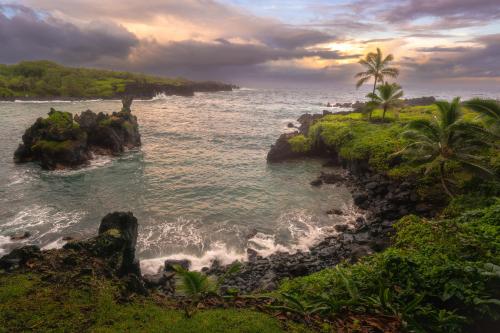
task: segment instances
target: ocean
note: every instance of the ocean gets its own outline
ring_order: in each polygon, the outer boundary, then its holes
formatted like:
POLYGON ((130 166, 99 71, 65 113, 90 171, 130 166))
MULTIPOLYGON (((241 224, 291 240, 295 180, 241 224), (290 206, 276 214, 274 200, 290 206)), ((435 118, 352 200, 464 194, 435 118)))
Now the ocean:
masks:
MULTIPOLYGON (((254 249, 264 256, 274 252, 304 250, 328 234, 334 233, 335 224, 352 221, 356 214, 349 191, 342 186, 332 185, 313 187, 308 184, 322 171, 327 171, 321 160, 303 160, 270 165, 266 164, 266 153, 280 134, 291 130, 286 126, 304 113, 318 113, 325 109, 332 111, 341 109, 326 108, 326 103, 351 102, 362 98, 367 93, 350 89, 345 91, 265 89, 241 89, 232 92, 198 93, 193 97, 161 96, 145 101, 134 101, 132 111, 138 118, 143 146, 118 157, 98 157, 86 168, 61 171, 43 171, 35 164, 15 165, 12 157, 24 131, 39 117, 45 116, 50 108, 77 113, 90 109, 96 112, 120 111, 121 101, 92 101, 0 102, 0 251, 0 255, 21 244, 36 244, 46 249, 63 246, 65 236, 80 238, 95 235, 102 216, 113 211, 132 211, 139 221, 138 255, 144 272, 153 272, 167 259, 189 258, 194 269, 200 269, 216 258, 224 263, 245 259, 247 247, 254 249), (26 231, 32 235, 22 241, 11 241, 9 235, 26 231), (345 216, 327 215, 326 211, 335 208, 347 212, 345 216)), ((439 93, 419 90, 407 93, 408 97, 431 95, 441 98, 453 98, 458 92, 439 93)), ((482 93, 460 92, 463 97, 483 96, 482 93)), ((499 98, 500 94, 489 93, 485 96, 499 98)))

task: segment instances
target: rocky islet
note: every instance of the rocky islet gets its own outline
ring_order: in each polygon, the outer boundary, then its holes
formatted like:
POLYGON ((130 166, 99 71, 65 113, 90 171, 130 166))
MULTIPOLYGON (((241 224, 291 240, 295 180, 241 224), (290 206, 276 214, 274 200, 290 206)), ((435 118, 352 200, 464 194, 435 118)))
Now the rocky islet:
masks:
POLYGON ((52 108, 46 118, 38 118, 32 126, 27 129, 22 137, 22 142, 14 153, 14 159, 15 163, 38 162, 42 168, 50 170, 77 167, 88 164, 95 154, 118 155, 126 149, 131 149, 141 145, 139 127, 136 116, 133 115, 130 108, 132 101, 132 97, 124 97, 122 100, 123 106, 122 110, 109 115, 101 112, 97 114, 90 110, 86 110, 79 115, 73 116, 70 112, 58 111, 52 108))

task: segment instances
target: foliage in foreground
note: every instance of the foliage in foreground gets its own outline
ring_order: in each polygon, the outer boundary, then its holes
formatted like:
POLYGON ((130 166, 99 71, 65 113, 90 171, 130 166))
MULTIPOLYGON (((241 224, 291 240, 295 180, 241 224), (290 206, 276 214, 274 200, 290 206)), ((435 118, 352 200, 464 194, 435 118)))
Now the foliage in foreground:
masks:
POLYGON ((322 305, 328 308, 318 310, 327 318, 346 311, 362 313, 378 313, 399 318, 406 324, 408 330, 418 332, 461 332, 480 325, 484 321, 492 322, 500 320, 500 203, 498 199, 494 204, 486 208, 468 211, 453 219, 433 220, 425 220, 415 216, 404 217, 396 226, 397 232, 393 246, 381 253, 366 258, 354 265, 343 265, 335 269, 328 269, 312 275, 287 281, 282 284, 280 291, 317 310, 322 305))
POLYGON ((284 329, 279 321, 263 313, 247 309, 211 309, 199 310, 189 318, 185 317, 183 311, 177 309, 160 297, 152 296, 148 298, 137 295, 129 298, 123 296, 118 281, 95 278, 90 276, 73 278, 66 283, 57 283, 53 281, 46 281, 37 273, 18 273, 0 275, 0 332, 142 332, 169 332, 173 333, 210 332, 253 332, 257 333, 298 332, 309 332, 300 325, 291 323, 284 329))
POLYGON ((444 101, 435 102, 440 115, 433 120, 421 119, 411 121, 407 126, 408 130, 403 133, 404 138, 409 142, 402 152, 413 161, 419 164, 425 164, 426 174, 435 169, 439 171, 439 176, 443 189, 449 196, 453 197, 446 171, 449 164, 454 162, 476 174, 481 175, 491 175, 495 174, 487 167, 485 162, 486 158, 483 154, 491 144, 493 140, 489 138, 488 134, 480 125, 462 120, 462 108, 459 98, 455 98, 451 103, 444 101))

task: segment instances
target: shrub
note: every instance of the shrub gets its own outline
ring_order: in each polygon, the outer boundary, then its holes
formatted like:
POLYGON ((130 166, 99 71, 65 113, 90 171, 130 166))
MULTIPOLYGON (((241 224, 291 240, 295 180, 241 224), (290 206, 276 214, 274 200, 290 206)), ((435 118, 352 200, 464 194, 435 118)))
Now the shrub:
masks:
POLYGON ((311 139, 304 136, 304 135, 300 134, 293 137, 288 140, 288 142, 291 146, 293 152, 302 153, 307 152, 311 150, 312 144, 311 139))
MULTIPOLYGON (((312 275, 287 281, 282 284, 280 291, 298 297, 305 302, 312 302, 320 298, 328 300, 332 304, 342 304, 336 311, 345 310, 356 312, 376 312, 398 316, 410 329, 423 332, 459 332, 483 320, 491 321, 500 319, 499 311, 500 299, 500 201, 493 205, 485 208, 464 213, 454 219, 436 220, 427 220, 414 216, 406 217, 396 224, 397 233, 392 247, 381 253, 368 257, 353 265, 342 264, 343 277, 337 270, 328 269, 312 275), (349 289, 357 291, 358 297, 354 299, 349 289), (345 279, 349 280, 350 288, 346 287, 345 279)), ((335 307, 331 307, 330 315, 335 314, 335 307)))

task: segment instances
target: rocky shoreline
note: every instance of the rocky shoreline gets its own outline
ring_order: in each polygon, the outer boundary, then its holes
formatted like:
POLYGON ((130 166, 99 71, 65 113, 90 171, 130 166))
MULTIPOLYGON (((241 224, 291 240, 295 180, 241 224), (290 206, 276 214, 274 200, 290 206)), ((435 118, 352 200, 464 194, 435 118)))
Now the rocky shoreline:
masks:
MULTIPOLYGON (((423 216, 432 216, 442 207, 439 202, 432 203, 423 201, 416 193, 415 185, 408 181, 397 181, 389 178, 382 174, 373 172, 363 161, 348 161, 341 159, 336 151, 320 149, 303 154, 293 152, 288 141, 290 135, 307 134, 311 125, 329 112, 317 115, 304 114, 298 120, 301 125, 298 132, 281 136, 269 151, 268 162, 275 162, 307 156, 317 156, 329 159, 324 168, 332 168, 327 172, 322 172, 317 179, 311 180, 311 186, 320 186, 324 184, 338 184, 348 187, 351 191, 356 210, 352 223, 336 225, 335 229, 337 233, 324 238, 306 252, 287 253, 279 252, 266 257, 259 256, 257 252, 251 249, 247 249, 247 261, 241 263, 238 271, 229 275, 232 265, 223 266, 215 260, 211 266, 201 269, 205 274, 225 279, 221 287, 224 291, 236 289, 243 293, 274 290, 281 279, 307 275, 336 265, 344 261, 355 262, 362 257, 375 252, 381 251, 389 246, 394 233, 393 224, 403 216, 414 213, 423 216)), ((147 292, 147 288, 158 290, 169 295, 175 295, 174 263, 189 269, 190 262, 186 260, 167 260, 164 265, 157 274, 141 276, 141 272, 135 257, 135 242, 137 238, 137 220, 135 226, 127 227, 132 222, 112 222, 135 220, 130 212, 127 218, 120 215, 126 213, 113 213, 116 218, 110 219, 105 217, 101 223, 98 237, 85 241, 69 241, 62 250, 54 251, 85 250, 95 256, 101 256, 100 241, 101 235, 111 228, 118 230, 130 240, 129 245, 120 248, 121 264, 113 264, 118 274, 133 274, 133 289, 142 292, 147 292)), ((0 259, 0 267, 8 270, 25 264, 31 256, 37 258, 45 253, 34 247, 16 249, 0 259)), ((95 116, 83 113, 78 119, 80 126, 85 128, 87 123, 94 123, 95 116)), ((345 214, 338 210, 330 210, 324 214, 345 214)), ((104 257, 114 256, 113 252, 107 252, 104 257)))
MULTIPOLYGON (((407 106, 405 107, 414 106, 424 106, 432 104, 436 102, 436 98, 432 96, 426 96, 422 97, 412 98, 407 99, 403 99, 401 102, 402 106, 407 106)), ((338 103, 332 104, 328 103, 327 106, 329 107, 346 108, 350 108, 356 112, 361 112, 366 105, 366 102, 357 101, 350 103, 338 103)))
MULTIPOLYGON (((402 217, 409 214, 432 217, 441 209, 444 203, 423 201, 416 193, 416 185, 409 180, 397 181, 371 170, 365 161, 350 161, 340 158, 338 152, 326 149, 320 143, 318 148, 306 153, 293 151, 288 139, 298 135, 307 135, 310 127, 314 122, 331 113, 325 110, 322 114, 304 114, 296 120, 301 124, 297 132, 282 134, 268 152, 267 161, 271 163, 306 157, 316 157, 329 158, 324 167, 334 168, 335 172, 322 172, 317 179, 311 181, 311 186, 320 186, 324 183, 329 184, 341 184, 350 189, 357 210, 354 223, 334 226, 338 234, 329 236, 310 248, 309 252, 285 253, 277 253, 265 258, 258 256, 256 252, 248 249, 248 259, 237 273, 232 275, 225 281, 224 289, 236 288, 245 292, 274 290, 281 279, 307 275, 324 269, 333 267, 343 261, 354 262, 366 255, 383 250, 389 246, 394 233, 393 224, 402 217)), ((216 261, 211 267, 203 269, 208 275, 225 276, 230 266, 222 266, 216 261)), ((343 214, 343 211, 331 210, 324 214, 343 214)), ((341 112, 347 114, 355 111, 341 112)))

